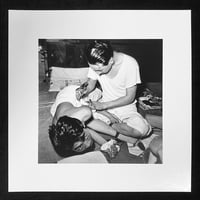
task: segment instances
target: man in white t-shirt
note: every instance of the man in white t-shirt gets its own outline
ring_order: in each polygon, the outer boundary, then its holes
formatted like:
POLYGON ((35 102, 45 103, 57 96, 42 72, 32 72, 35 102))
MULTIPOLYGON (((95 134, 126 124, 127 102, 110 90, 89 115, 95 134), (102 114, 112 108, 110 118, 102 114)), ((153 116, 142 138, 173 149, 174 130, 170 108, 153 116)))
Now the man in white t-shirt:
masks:
MULTIPOLYGON (((137 84, 141 83, 139 68, 137 61, 132 57, 123 53, 114 51, 108 41, 95 40, 91 42, 88 46, 86 54, 87 60, 89 65, 88 80, 88 84, 87 89, 83 95, 87 95, 95 89, 98 80, 100 84, 102 89, 102 96, 101 100, 97 101, 93 101, 91 107, 96 110, 101 111, 107 111, 117 118, 117 123, 113 123, 112 127, 122 134, 133 137, 133 138, 140 139, 148 135, 151 129, 150 125, 147 122, 137 111, 135 98, 137 89, 137 84)), ((81 98, 80 96, 77 98, 81 98)))

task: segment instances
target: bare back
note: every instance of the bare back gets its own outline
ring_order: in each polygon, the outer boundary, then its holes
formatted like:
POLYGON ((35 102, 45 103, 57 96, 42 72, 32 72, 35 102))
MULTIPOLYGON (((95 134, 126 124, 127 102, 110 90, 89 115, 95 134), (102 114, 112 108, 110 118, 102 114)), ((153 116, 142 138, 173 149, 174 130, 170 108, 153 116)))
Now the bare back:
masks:
POLYGON ((87 106, 75 107, 70 103, 68 102, 64 102, 60 104, 59 104, 56 110, 56 112, 53 118, 53 124, 56 124, 57 120, 61 117, 63 116, 67 116, 72 117, 78 119, 83 122, 88 120, 91 116, 91 112, 89 108, 87 106))

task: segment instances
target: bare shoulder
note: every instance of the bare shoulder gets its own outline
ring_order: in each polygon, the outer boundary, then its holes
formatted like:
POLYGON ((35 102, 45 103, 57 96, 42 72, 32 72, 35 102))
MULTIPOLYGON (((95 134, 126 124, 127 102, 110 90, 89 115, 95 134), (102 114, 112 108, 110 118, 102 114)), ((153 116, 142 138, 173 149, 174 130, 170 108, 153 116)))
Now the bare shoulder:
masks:
MULTIPOLYGON (((54 116, 55 119, 59 119, 61 117, 66 115, 68 116, 72 115, 75 111, 75 109, 73 105, 71 103, 67 102, 62 102, 64 103, 60 103, 57 108, 56 111, 55 115, 54 116)), ((54 121, 55 123, 55 120, 54 121)))

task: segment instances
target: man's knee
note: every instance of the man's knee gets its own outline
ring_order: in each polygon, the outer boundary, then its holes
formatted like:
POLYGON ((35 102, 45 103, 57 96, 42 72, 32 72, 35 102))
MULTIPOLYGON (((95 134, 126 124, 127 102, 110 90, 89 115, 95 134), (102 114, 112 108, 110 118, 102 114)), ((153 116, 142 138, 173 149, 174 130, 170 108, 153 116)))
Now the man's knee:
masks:
POLYGON ((144 120, 146 119, 140 119, 138 120, 134 122, 134 121, 127 123, 127 125, 131 127, 134 134, 134 135, 138 135, 138 137, 142 138, 148 136, 151 131, 151 126, 144 120))
POLYGON ((134 137, 135 137, 139 139, 142 138, 143 134, 143 132, 134 128, 131 127, 132 131, 133 138, 134 137))

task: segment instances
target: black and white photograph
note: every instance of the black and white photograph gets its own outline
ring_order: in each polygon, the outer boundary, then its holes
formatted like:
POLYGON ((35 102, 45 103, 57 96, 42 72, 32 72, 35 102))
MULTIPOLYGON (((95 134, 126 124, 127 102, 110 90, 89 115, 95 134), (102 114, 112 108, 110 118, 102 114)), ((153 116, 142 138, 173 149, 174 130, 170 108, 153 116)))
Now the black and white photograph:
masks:
POLYGON ((162 39, 144 40, 87 40, 73 39, 69 40, 65 39, 39 39, 39 117, 39 148, 38 163, 45 163, 149 163, 162 164, 163 160, 162 129, 162 39))
POLYGON ((8 192, 132 192, 191 192, 191 152, 192 148, 191 113, 191 10, 14 10, 10 9, 8 13, 8 83, 9 87, 8 160, 8 192))

